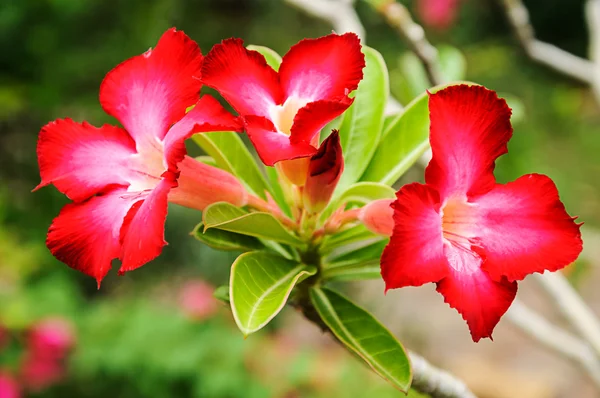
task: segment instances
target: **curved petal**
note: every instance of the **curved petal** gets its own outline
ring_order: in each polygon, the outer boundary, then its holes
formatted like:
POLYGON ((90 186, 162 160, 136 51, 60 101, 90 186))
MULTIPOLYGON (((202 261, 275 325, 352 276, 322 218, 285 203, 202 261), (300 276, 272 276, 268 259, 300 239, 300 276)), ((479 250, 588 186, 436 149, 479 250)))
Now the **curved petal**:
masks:
POLYGON ((167 214, 167 199, 170 189, 176 186, 176 182, 164 177, 159 184, 149 193, 145 196, 145 200, 137 202, 126 215, 120 234, 122 246, 120 258, 123 264, 119 270, 119 275, 138 268, 157 257, 162 251, 163 246, 167 244, 164 238, 164 226, 167 214))
POLYGON ((386 290, 408 286, 419 286, 429 282, 438 282, 448 275, 449 270, 447 261, 444 255, 444 248, 442 236, 441 218, 439 214, 439 195, 432 187, 417 183, 413 183, 404 186, 396 193, 397 200, 391 204, 394 211, 394 228, 390 242, 383 251, 381 262, 381 272, 386 286, 386 290))
POLYGON ((346 33, 342 35, 332 34, 316 39, 306 39, 293 46, 283 58, 279 71, 279 75, 285 98, 293 96, 311 101, 330 99, 337 97, 346 96, 352 91, 356 89, 363 76, 362 70, 365 65, 364 55, 361 51, 360 39, 353 33, 346 33))
POLYGON ((524 176, 506 185, 497 185, 492 191, 474 200, 477 206, 479 225, 478 237, 486 260, 482 266, 495 280, 499 280, 504 276, 511 280, 520 280, 532 272, 556 271, 573 262, 582 250, 580 227, 567 213, 559 198, 558 192, 552 180, 546 176, 533 174, 524 176))
POLYGON ((453 194, 472 196, 484 193, 492 189, 495 183, 493 172, 495 159, 507 152, 507 144, 512 134, 510 119, 511 112, 504 99, 499 99, 496 93, 481 86, 458 85, 449 87, 429 96, 430 121, 430 140, 433 156, 426 170, 425 180, 439 191, 442 200, 453 194))
POLYGON ((491 279, 480 267, 480 259, 463 250, 446 246, 447 250, 451 250, 455 252, 451 256, 454 263, 449 275, 437 284, 437 291, 444 296, 444 301, 459 312, 467 323, 474 343, 485 337, 491 338, 493 330, 500 319, 510 306, 516 295, 517 289, 517 282, 509 282, 505 279, 498 282, 491 279), (460 271, 453 268, 457 267, 460 271))
POLYGON ((277 72, 268 65, 263 55, 256 51, 250 51, 245 48, 241 39, 231 39, 224 40, 219 44, 215 45, 207 55, 202 66, 202 82, 206 85, 216 89, 231 105, 241 115, 257 115, 267 117, 272 106, 284 102, 277 72))
POLYGON ((111 184, 128 185, 134 174, 127 166, 128 161, 135 152, 135 145, 133 141, 123 129, 107 125, 97 128, 86 122, 77 123, 70 119, 60 119, 47 124, 41 129, 37 146, 37 154, 42 182, 34 189, 38 189, 51 183, 55 185, 58 190, 74 201, 82 201, 104 190, 111 184))
POLYGON ((202 59, 202 55, 197 44, 182 32, 171 28, 164 33, 155 48, 123 62, 107 74, 100 87, 100 101, 105 111, 119 120, 136 142, 138 150, 144 152, 146 148, 156 147, 158 142, 163 139, 169 127, 184 116, 186 109, 197 101, 201 85, 199 78, 202 59))
POLYGON ((71 267, 95 278, 99 286, 102 280, 111 268, 111 261, 119 256, 120 250, 119 236, 121 227, 126 214, 137 200, 127 196, 126 189, 118 188, 100 196, 95 196, 85 202, 66 205, 54 220, 48 232, 46 244, 54 256, 71 267))
POLYGON ((296 144, 291 144, 289 136, 278 132, 272 122, 264 117, 252 116, 248 116, 244 118, 246 132, 257 151, 258 155, 265 165, 272 166, 277 162, 284 160, 289 160, 298 158, 311 156, 316 153, 317 149, 307 143, 303 142, 296 144))
POLYGON ((241 132, 243 129, 242 123, 224 108, 221 105, 216 99, 209 95, 204 95, 196 104, 194 108, 187 113, 180 121, 173 125, 165 137, 164 145, 165 155, 165 159, 171 170, 175 171, 177 164, 184 158, 186 151, 184 141, 193 134, 202 132, 219 131, 234 131, 241 132))
POLYGON ((291 128, 290 140, 293 144, 302 142, 309 143, 313 143, 314 138, 318 138, 318 134, 325 125, 340 115, 352 104, 353 100, 347 97, 342 97, 335 101, 329 101, 323 100, 309 103, 299 110, 295 115, 293 124, 291 128))

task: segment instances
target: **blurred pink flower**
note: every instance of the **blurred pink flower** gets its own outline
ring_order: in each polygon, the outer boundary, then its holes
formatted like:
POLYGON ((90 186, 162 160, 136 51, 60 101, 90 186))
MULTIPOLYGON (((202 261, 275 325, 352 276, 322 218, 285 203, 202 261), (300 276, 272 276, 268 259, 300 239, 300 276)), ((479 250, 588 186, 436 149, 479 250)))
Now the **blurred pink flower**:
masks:
POLYGON ((181 290, 179 296, 179 303, 180 307, 187 316, 197 320, 202 320, 211 317, 218 309, 218 302, 213 296, 214 288, 207 283, 201 280, 194 280, 186 283, 181 290))
POLYGON ((425 26, 440 30, 446 30, 452 26, 456 19, 460 0, 418 0, 416 5, 417 9, 417 14, 425 26))
POLYGON ((58 360, 64 358, 69 350, 75 345, 75 335, 72 327, 68 321, 58 318, 49 318, 39 322, 32 327, 29 333, 28 342, 28 347, 30 355, 37 358, 46 358, 58 360))
POLYGON ((0 398, 20 398, 21 396, 20 388, 15 379, 14 376, 7 372, 0 370, 0 398))
MULTIPOLYGON (((38 356, 32 352, 26 353, 26 355, 21 365, 20 374, 23 384, 28 390, 39 391, 45 389, 53 385, 62 380, 65 374, 65 368, 62 360, 50 357, 38 356)), ((4 398, 1 394, 0 398, 4 398)))

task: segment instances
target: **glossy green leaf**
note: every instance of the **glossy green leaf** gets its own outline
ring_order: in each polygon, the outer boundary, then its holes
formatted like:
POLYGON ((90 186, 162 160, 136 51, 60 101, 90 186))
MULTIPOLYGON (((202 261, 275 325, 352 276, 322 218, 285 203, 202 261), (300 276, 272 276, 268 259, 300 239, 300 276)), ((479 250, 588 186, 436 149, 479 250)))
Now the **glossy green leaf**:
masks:
POLYGON ((310 298, 321 318, 339 340, 350 350, 361 358, 379 375, 399 390, 406 393, 410 387, 412 379, 412 373, 410 363, 406 351, 393 335, 378 321, 368 312, 338 293, 326 288, 311 288, 310 293, 310 298))
POLYGON ((232 132, 211 132, 207 133, 195 134, 192 138, 207 154, 213 158, 218 166, 239 178, 250 191, 264 199, 266 198, 265 192, 269 192, 269 187, 266 180, 254 158, 245 145, 238 133, 232 132))
MULTIPOLYGON (((429 124, 428 95, 426 91, 408 105, 401 114, 397 116, 395 121, 391 123, 383 135, 384 137, 379 144, 370 164, 360 180, 366 181, 376 181, 384 184, 391 185, 395 183, 420 157, 429 147, 429 124)), ((442 85, 429 89, 432 94, 450 85, 442 85)))
POLYGON ((216 249, 221 250, 247 251, 251 251, 264 249, 265 246, 255 237, 232 232, 215 228, 205 230, 204 223, 199 223, 191 234, 197 239, 209 246, 216 249))
POLYGON ((240 255, 232 265, 230 281, 230 299, 234 318, 239 328, 245 336, 262 328, 279 313, 285 304, 294 286, 303 279, 316 273, 316 267, 309 266, 266 252, 251 252, 240 255))
POLYGON ((338 184, 338 190, 342 191, 360 178, 374 153, 379 141, 383 124, 385 104, 389 95, 389 81, 387 69, 382 56, 375 50, 368 47, 363 47, 366 63, 364 70, 364 77, 355 93, 353 105, 344 113, 339 130, 341 143, 346 161, 344 171, 338 184))
POLYGON ((320 217, 320 221, 323 222, 336 210, 343 204, 357 204, 364 205, 372 201, 380 199, 395 199, 395 193, 394 189, 387 185, 374 182, 360 182, 352 185, 340 195, 334 198, 322 213, 320 217))
POLYGON ((380 260, 383 249, 388 243, 388 239, 383 239, 371 244, 357 250, 354 250, 333 258, 328 258, 323 266, 322 278, 326 280, 341 280, 345 281, 371 279, 381 279, 380 266, 380 260))
POLYGON ((286 229, 275 217, 268 213, 260 212, 249 213, 242 209, 225 202, 219 202, 211 205, 206 208, 203 213, 203 222, 205 226, 205 231, 214 228, 237 233, 289 244, 293 246, 302 247, 306 244, 286 229))
POLYGON ((320 246, 319 252, 323 255, 327 255, 333 251, 340 248, 363 241, 368 241, 377 238, 382 239, 381 237, 368 230, 364 225, 360 224, 359 225, 353 226, 335 234, 326 236, 320 246))
POLYGON ((276 52, 268 47, 256 45, 248 45, 247 48, 248 50, 257 51, 265 57, 267 64, 277 71, 278 71, 280 65, 282 60, 281 56, 276 52))

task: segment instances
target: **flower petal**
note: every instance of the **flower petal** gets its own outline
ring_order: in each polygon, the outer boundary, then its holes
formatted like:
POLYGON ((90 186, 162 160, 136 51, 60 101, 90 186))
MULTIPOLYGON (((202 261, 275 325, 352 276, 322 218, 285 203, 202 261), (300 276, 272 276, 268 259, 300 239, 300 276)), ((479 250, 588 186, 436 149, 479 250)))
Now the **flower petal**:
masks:
POLYGON ((284 102, 277 72, 268 65, 263 55, 256 51, 250 51, 245 48, 241 39, 231 38, 223 41, 219 44, 215 45, 207 55, 202 66, 202 82, 218 91, 240 115, 257 115, 267 117, 272 106, 284 102))
POLYGON ((130 210, 126 216, 121 229, 120 238, 122 244, 121 255, 122 266, 119 270, 120 275, 138 268, 157 257, 167 243, 164 239, 164 226, 167 214, 167 199, 170 189, 176 186, 176 182, 164 177, 159 184, 147 195, 143 201, 138 201, 130 210))
POLYGON ((285 99, 293 96, 311 101, 347 96, 350 92, 356 89, 363 76, 362 70, 365 65, 364 55, 361 51, 360 39, 353 33, 346 33, 342 35, 332 34, 315 39, 306 39, 293 46, 283 58, 279 71, 280 80, 285 99))
POLYGON ((276 162, 311 156, 316 152, 316 148, 305 142, 294 144, 290 143, 290 137, 282 133, 277 132, 275 127, 271 121, 263 117, 253 116, 246 116, 244 119, 246 131, 258 154, 265 165, 269 166, 273 166, 276 162))
POLYGON ((397 199, 392 205, 394 212, 394 229, 390 242, 383 251, 381 262, 381 268, 382 276, 386 285, 386 290, 408 286, 419 286, 429 282, 438 282, 448 275, 449 270, 447 261, 444 255, 441 225, 441 219, 439 213, 439 194, 429 186, 417 183, 413 183, 404 186, 396 193, 397 199))
POLYGON ((582 250, 580 227, 567 213, 559 198, 558 192, 551 179, 544 175, 534 174, 525 176, 505 185, 498 185, 491 191, 475 200, 480 228, 478 235, 482 248, 482 252, 486 259, 482 267, 497 281, 505 275, 509 280, 520 280, 532 272, 556 271, 573 262, 582 250))
POLYGON ((111 184, 128 185, 132 177, 132 173, 127 166, 128 159, 135 153, 135 145, 133 141, 123 129, 107 125, 97 128, 85 122, 77 123, 70 119, 60 119, 49 123, 43 127, 40 133, 37 146, 38 161, 42 181, 35 189, 51 184, 74 201, 82 201, 106 189, 111 184))
POLYGON ((507 143, 513 133, 510 123, 511 110, 503 99, 499 99, 496 93, 481 86, 458 85, 449 87, 431 95, 429 99, 430 121, 430 140, 433 156, 425 175, 426 182, 436 188, 440 193, 442 200, 452 195, 465 195, 469 197, 487 192, 493 188, 495 183, 493 172, 495 159, 507 152, 507 143))
POLYGON ((165 153, 165 158, 171 170, 176 171, 176 165, 184 158, 186 152, 184 141, 193 134, 202 132, 217 131, 234 131, 241 132, 243 129, 241 122, 224 108, 221 105, 216 99, 209 95, 204 95, 196 104, 194 108, 187 113, 181 120, 173 125, 165 137, 164 147, 165 153))
POLYGON ((290 140, 293 144, 302 142, 314 144, 314 140, 318 138, 319 133, 324 126, 341 114, 352 104, 353 100, 347 97, 342 97, 335 101, 323 100, 309 103, 299 110, 295 115, 293 124, 291 128, 290 140))
POLYGON ((182 32, 173 28, 166 31, 160 39, 155 49, 151 49, 122 63, 107 74, 100 87, 100 101, 105 111, 119 120, 136 142, 138 151, 144 152, 146 148, 154 148, 158 141, 163 139, 169 127, 184 116, 186 109, 197 101, 201 85, 199 78, 202 59, 202 55, 197 44, 182 32))
POLYGON ((516 296, 517 288, 517 282, 509 282, 505 279, 498 282, 491 279, 480 267, 481 260, 460 249, 445 247, 455 252, 451 257, 455 267, 460 268, 462 272, 451 267, 450 274, 437 284, 437 291, 443 295, 445 302, 460 313, 468 325, 474 343, 485 337, 491 338, 493 330, 516 296))
POLYGON ((47 246, 55 257, 69 266, 95 278, 100 286, 101 281, 111 268, 111 261, 119 256, 120 250, 119 237, 121 227, 125 216, 136 200, 127 196, 126 189, 118 188, 103 195, 93 197, 85 202, 66 205, 55 219, 50 227, 46 242, 47 246))

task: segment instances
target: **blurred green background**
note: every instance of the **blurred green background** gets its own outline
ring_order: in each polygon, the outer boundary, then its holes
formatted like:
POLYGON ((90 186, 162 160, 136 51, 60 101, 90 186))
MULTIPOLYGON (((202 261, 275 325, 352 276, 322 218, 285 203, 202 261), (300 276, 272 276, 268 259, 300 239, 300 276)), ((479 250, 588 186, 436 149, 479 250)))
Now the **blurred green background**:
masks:
MULTIPOLYGON (((51 187, 31 194, 30 190, 39 183, 35 147, 39 128, 52 119, 67 117, 97 125, 116 122, 103 113, 98 101, 99 84, 106 73, 118 63, 151 47, 168 27, 177 26, 199 43, 204 53, 223 38, 234 36, 243 38, 247 44, 267 45, 282 54, 299 39, 327 34, 333 28, 278 0, 5 0, 0 3, 0 323, 11 331, 10 345, 0 352, 0 368, 15 372, 22 360, 27 331, 36 321, 51 316, 65 317, 75 326, 77 345, 69 359, 66 376, 58 383, 38 391, 28 391, 27 397, 215 397, 391 397, 400 395, 288 310, 271 328, 244 340, 231 319, 231 313, 219 305, 202 316, 192 316, 181 305, 181 290, 186 281, 203 279, 216 286, 225 283, 234 254, 214 252, 187 235, 202 216, 197 212, 170 207, 166 236, 170 243, 157 260, 121 278, 112 272, 97 292, 95 281, 72 270, 53 258, 44 245, 46 229, 68 199, 51 187)), ((519 49, 496 2, 491 0, 462 1, 455 24, 445 31, 427 29, 433 45, 458 47, 466 62, 466 79, 482 84, 507 96, 517 115, 509 155, 499 159, 497 178, 504 183, 530 171, 552 176, 570 213, 578 215, 590 228, 600 225, 600 161, 600 107, 587 87, 529 61, 519 49)), ((526 0, 539 38, 581 56, 586 56, 588 41, 583 12, 583 0, 526 0)), ((400 38, 369 5, 359 0, 356 5, 367 32, 367 44, 382 52, 390 69, 392 91, 405 105, 419 86, 419 73, 400 38)), ((412 335, 401 329, 400 334, 423 351, 432 353, 444 348, 423 343, 435 339, 412 335)), ((572 386, 534 397, 585 397, 585 388, 575 394, 572 386)), ((463 57, 447 47, 450 65, 461 73, 463 57)), ((420 328, 429 329, 436 319, 423 316, 403 322, 430 322, 420 328)), ((361 296, 368 302, 383 291, 375 289, 361 296)), ((406 178, 420 179, 423 171, 416 168, 406 178)), ((497 392, 483 392, 482 397, 505 397, 497 392)), ((414 2, 404 2, 411 10, 414 2)))

